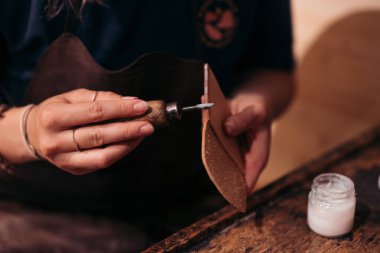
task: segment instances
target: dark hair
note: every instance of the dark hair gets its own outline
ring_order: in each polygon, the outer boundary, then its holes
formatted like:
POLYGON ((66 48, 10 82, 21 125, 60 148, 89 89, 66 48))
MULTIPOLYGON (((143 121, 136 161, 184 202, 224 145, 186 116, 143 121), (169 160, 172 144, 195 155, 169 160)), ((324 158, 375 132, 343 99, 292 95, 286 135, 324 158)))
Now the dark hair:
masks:
POLYGON ((57 16, 63 9, 67 8, 72 10, 79 17, 81 17, 82 11, 87 2, 95 2, 102 5, 103 1, 101 0, 45 0, 46 2, 46 7, 47 15, 48 19, 51 19, 57 16))

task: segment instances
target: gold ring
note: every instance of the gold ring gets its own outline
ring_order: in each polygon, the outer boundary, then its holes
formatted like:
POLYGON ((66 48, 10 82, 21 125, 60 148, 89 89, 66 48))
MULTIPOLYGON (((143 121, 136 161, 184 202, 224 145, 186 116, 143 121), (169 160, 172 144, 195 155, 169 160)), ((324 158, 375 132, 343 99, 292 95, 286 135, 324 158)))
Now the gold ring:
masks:
POLYGON ((98 90, 97 92, 96 90, 92 98, 91 102, 94 102, 95 101, 98 94, 98 90))
POLYGON ((72 138, 75 145, 76 151, 82 152, 81 151, 81 150, 78 143, 75 138, 75 130, 77 129, 73 129, 72 134, 72 138))

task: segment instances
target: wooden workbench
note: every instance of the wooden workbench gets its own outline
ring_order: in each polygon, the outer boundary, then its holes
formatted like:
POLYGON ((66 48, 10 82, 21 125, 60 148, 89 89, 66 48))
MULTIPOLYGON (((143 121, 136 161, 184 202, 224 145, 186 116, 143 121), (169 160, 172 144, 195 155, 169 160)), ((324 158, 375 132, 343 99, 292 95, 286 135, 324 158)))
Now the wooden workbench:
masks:
POLYGON ((240 213, 233 208, 228 206, 180 231, 144 251, 144 253, 163 252, 199 252, 220 253, 227 252, 231 253, 240 252, 380 252, 380 192, 377 179, 380 175, 380 126, 363 134, 300 168, 292 173, 250 196, 248 203, 249 207, 247 213, 240 213), (322 237, 310 231, 306 222, 307 200, 313 178, 318 175, 326 172, 337 172, 348 176, 354 181, 357 195, 357 202, 354 228, 351 233, 341 239, 330 239, 322 237))

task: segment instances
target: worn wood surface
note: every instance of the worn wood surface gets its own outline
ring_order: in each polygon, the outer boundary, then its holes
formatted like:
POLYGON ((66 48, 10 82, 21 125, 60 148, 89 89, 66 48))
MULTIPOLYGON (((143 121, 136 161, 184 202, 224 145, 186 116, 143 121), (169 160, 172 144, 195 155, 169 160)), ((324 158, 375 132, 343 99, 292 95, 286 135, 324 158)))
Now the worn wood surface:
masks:
POLYGON ((294 172, 252 195, 249 200, 248 211, 243 214, 238 212, 231 207, 227 207, 199 221, 146 250, 145 253, 160 252, 232 252, 370 252, 380 252, 380 191, 378 187, 378 178, 380 174, 380 126, 379 126, 298 169, 294 172), (311 232, 307 226, 306 220, 307 198, 313 178, 317 175, 326 172, 337 172, 348 176, 354 180, 357 196, 357 201, 354 230, 344 238, 334 239, 328 239, 311 232))

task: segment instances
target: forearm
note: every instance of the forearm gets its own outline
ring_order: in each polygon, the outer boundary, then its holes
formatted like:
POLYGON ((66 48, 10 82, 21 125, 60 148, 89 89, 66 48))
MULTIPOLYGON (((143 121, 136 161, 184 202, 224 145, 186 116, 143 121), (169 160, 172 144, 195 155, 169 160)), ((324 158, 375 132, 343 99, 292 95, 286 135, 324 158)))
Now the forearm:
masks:
POLYGON ((240 106, 245 106, 245 103, 250 103, 254 100, 264 103, 269 109, 272 117, 275 118, 281 115, 289 105, 291 102, 295 92, 295 86, 292 73, 278 70, 265 70, 257 72, 245 83, 235 91, 232 101, 234 103, 240 102, 240 106))
POLYGON ((8 161, 12 163, 21 163, 28 162, 34 160, 34 159, 28 151, 24 144, 21 130, 20 125, 21 117, 24 107, 15 107, 8 110, 4 113, 0 119, 0 154, 8 161))

